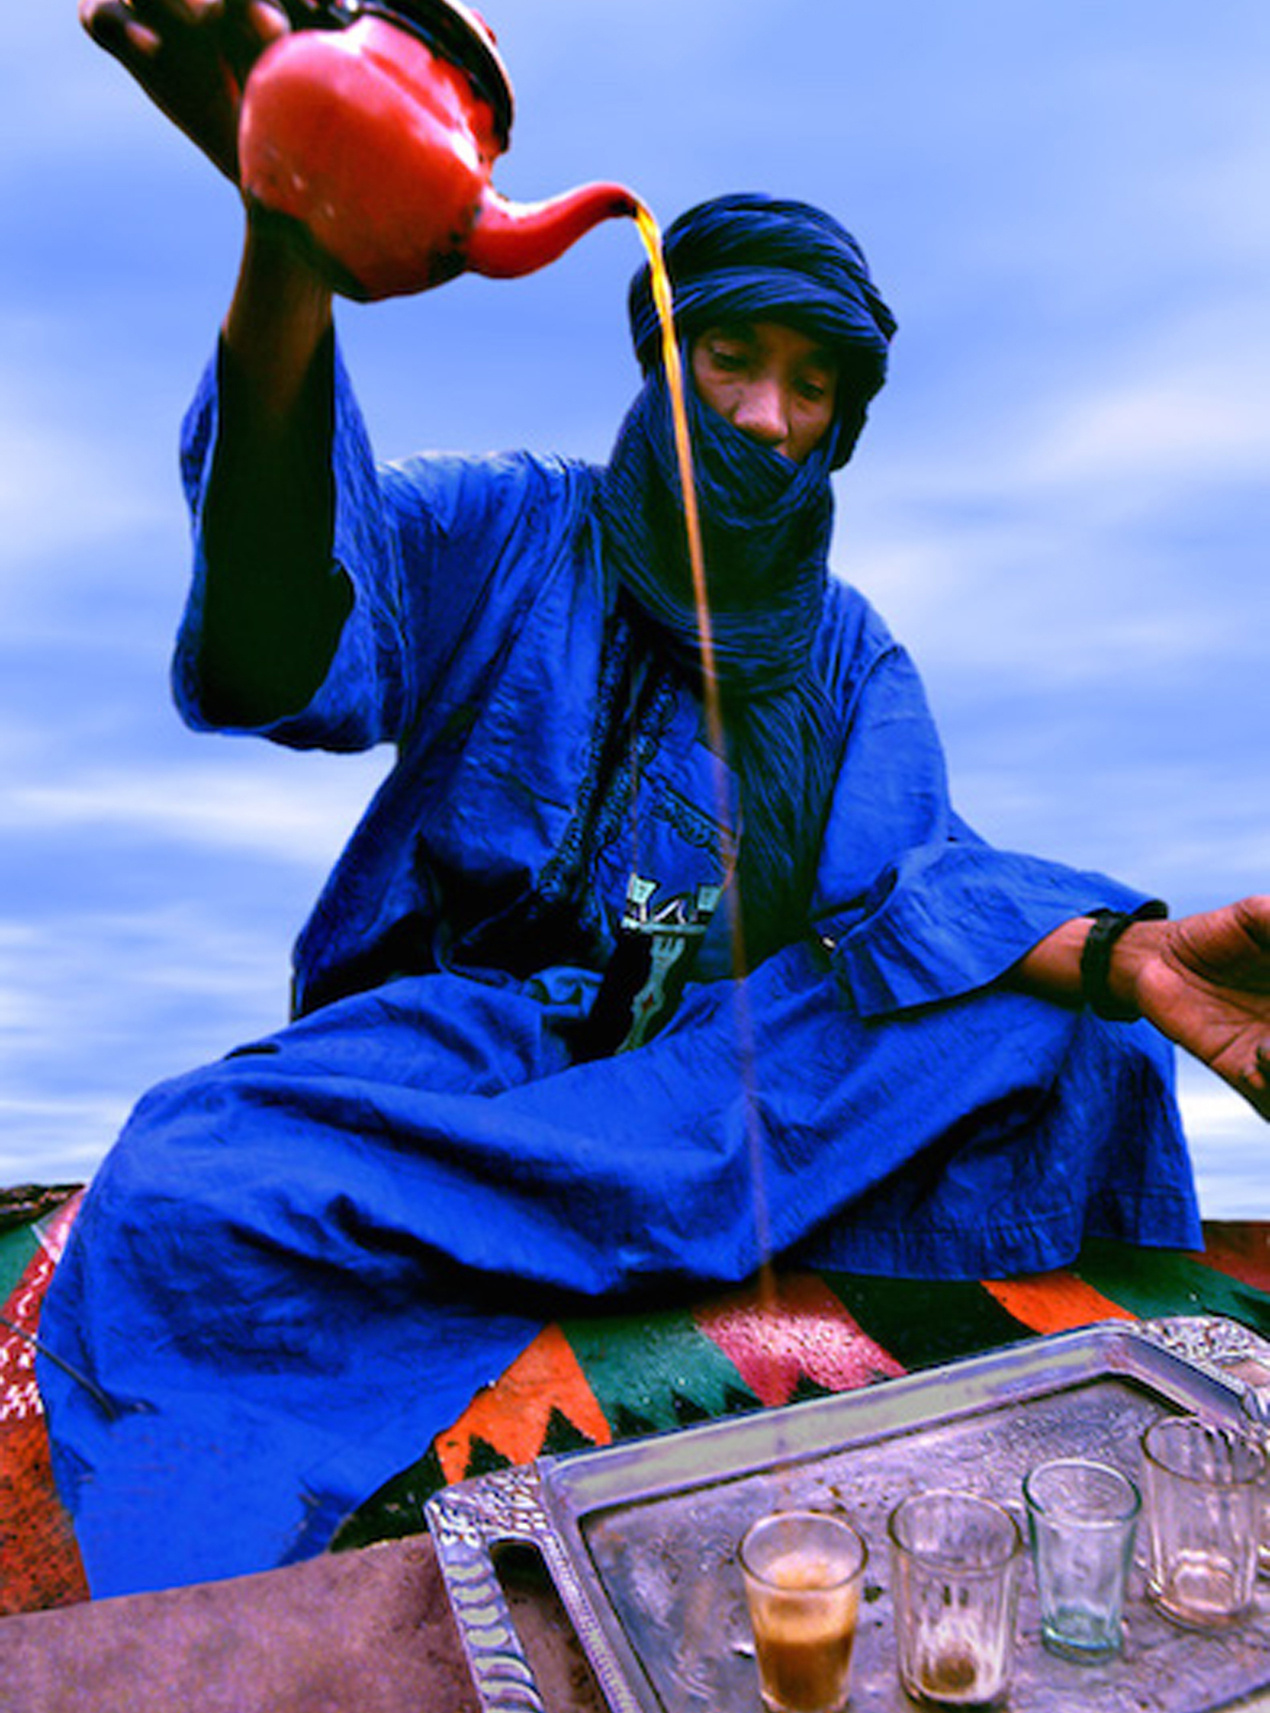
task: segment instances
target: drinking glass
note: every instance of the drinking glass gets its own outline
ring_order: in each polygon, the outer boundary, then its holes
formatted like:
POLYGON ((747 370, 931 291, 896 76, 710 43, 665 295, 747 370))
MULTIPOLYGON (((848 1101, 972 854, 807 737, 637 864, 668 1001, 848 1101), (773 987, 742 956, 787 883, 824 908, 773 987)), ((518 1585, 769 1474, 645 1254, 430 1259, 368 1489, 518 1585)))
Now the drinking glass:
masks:
POLYGON ((848 1522, 827 1513, 794 1510, 771 1513, 753 1524, 743 1539, 739 1553, 756 1647, 762 1700, 771 1713, 836 1713, 846 1704, 862 1579, 868 1555, 866 1543, 848 1522))
POLYGON ((1008 1686, 1012 1668, 1019 1581, 1023 1540, 1017 1521, 997 1503, 969 1493, 937 1489, 909 1496, 896 1506, 888 1519, 899 1674, 905 1690, 916 1698, 944 1705, 984 1705, 1001 1697, 1008 1686))
POLYGON ((1118 1652, 1122 1641, 1124 1595, 1141 1500, 1137 1486, 1127 1475, 1105 1464, 1082 1458, 1063 1458, 1041 1464, 1026 1476, 1023 1486, 1039 1600, 1043 1646, 1065 1657, 1090 1662, 1108 1659, 1118 1652))
POLYGON ((1244 1396, 1243 1403, 1248 1419, 1248 1430, 1261 1447, 1267 1460, 1261 1483, 1261 1502, 1259 1532, 1259 1572, 1264 1577, 1270 1577, 1270 1393, 1252 1387, 1244 1396))
POLYGON ((1235 1624, 1247 1614, 1255 1592, 1266 1455, 1254 1436, 1195 1416, 1165 1416, 1152 1423, 1142 1438, 1148 1543, 1148 1595, 1165 1615, 1187 1628, 1216 1629, 1235 1624))

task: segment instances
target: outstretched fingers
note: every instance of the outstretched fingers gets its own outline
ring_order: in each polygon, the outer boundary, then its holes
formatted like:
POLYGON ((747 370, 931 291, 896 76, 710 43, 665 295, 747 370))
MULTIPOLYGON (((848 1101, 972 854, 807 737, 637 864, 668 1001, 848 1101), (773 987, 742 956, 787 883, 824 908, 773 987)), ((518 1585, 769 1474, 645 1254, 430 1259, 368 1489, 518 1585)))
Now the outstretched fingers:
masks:
POLYGON ((132 54, 153 58, 161 46, 161 38, 157 31, 141 22, 127 0, 80 0, 78 11, 80 23, 99 46, 126 64, 132 54))
POLYGON ((1256 1067, 1249 1081, 1250 1092, 1249 1097, 1262 1116, 1270 1120, 1270 1041, 1258 1047, 1256 1067))
POLYGON ((79 19, 92 38, 126 68, 152 100, 229 178, 237 177, 237 125, 241 91, 251 67, 267 45, 291 28, 280 0, 79 0, 79 19))

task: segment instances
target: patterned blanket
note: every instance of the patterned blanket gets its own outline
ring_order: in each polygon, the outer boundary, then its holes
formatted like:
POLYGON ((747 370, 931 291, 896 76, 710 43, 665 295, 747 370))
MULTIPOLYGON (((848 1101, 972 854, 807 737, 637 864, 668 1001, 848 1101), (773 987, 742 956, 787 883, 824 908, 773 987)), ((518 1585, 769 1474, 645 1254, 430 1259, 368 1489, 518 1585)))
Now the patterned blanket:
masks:
MULTIPOLYGON (((1106 1319, 1201 1313, 1229 1317, 1270 1338, 1270 1223, 1208 1223, 1202 1254, 1147 1251, 1101 1241, 1089 1243, 1072 1268, 1015 1280, 940 1284, 832 1273, 783 1273, 768 1283, 691 1305, 554 1323, 411 1465, 362 1505, 339 1532, 339 1549, 418 1532, 422 1502, 442 1485, 507 1464, 847 1390, 1024 1339, 1106 1319)), ((73 1186, 0 1194, 0 1615, 69 1604, 88 1597, 72 1531, 55 1495, 33 1361, 40 1306, 80 1201, 73 1186)))
POLYGON ((70 1524, 57 1498, 52 1479, 44 1414, 36 1382, 33 1337, 37 1335, 41 1304, 79 1204, 81 1191, 68 1185, 47 1189, 25 1185, 0 1196, 0 1403, 0 1615, 63 1605, 87 1598, 88 1592, 70 1524))

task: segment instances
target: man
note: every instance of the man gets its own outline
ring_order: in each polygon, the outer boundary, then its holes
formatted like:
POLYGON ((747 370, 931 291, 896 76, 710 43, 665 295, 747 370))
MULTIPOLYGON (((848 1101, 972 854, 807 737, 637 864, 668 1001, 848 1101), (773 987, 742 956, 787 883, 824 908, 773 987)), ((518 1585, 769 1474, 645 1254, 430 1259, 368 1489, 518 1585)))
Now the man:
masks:
MULTIPOLYGON (((330 289, 277 226, 253 214, 219 352, 186 425, 184 471, 197 526, 194 583, 177 651, 177 698, 191 723, 338 749, 393 742, 398 762, 346 849, 297 946, 293 1024, 145 1097, 92 1187, 44 1311, 45 1385, 57 1468, 97 1593, 231 1574, 321 1550, 343 1513, 417 1455, 558 1308, 744 1280, 769 1252, 827 1265, 932 1277, 1000 1274, 1061 1264, 1089 1233, 1187 1247, 1200 1235, 1165 1045, 1142 1016, 1270 1111, 1270 899, 1172 923, 1118 882, 984 846, 950 808, 939 746, 912 664, 861 595, 827 576, 832 471, 850 459, 895 326, 851 235, 806 204, 742 195, 691 209, 666 235, 683 338, 711 602, 713 671, 704 671, 647 276, 632 287, 632 329, 646 379, 604 469, 524 452, 492 458, 426 456, 378 471, 333 339, 330 289), (721 700, 722 739, 705 717, 707 691, 721 700)), ((286 27, 269 6, 86 0, 85 21, 218 164, 233 169, 233 129, 222 60, 286 27)))

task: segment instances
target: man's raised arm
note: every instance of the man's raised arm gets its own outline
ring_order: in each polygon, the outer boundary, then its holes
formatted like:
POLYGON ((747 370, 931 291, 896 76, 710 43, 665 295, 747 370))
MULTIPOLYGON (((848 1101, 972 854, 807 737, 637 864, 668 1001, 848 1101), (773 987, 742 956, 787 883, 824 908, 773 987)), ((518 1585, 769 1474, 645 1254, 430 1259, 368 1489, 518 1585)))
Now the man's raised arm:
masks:
MULTIPOLYGON (((218 724, 262 725, 297 711, 309 701, 326 674, 352 599, 346 579, 331 570, 331 293, 280 223, 249 210, 241 268, 222 337, 218 435, 204 517, 208 575, 199 658, 205 713, 218 724)), ((91 36, 126 68, 152 100, 228 178, 237 179, 237 126, 241 91, 255 58, 290 26, 282 9, 268 0, 81 0, 80 19, 91 36)))

